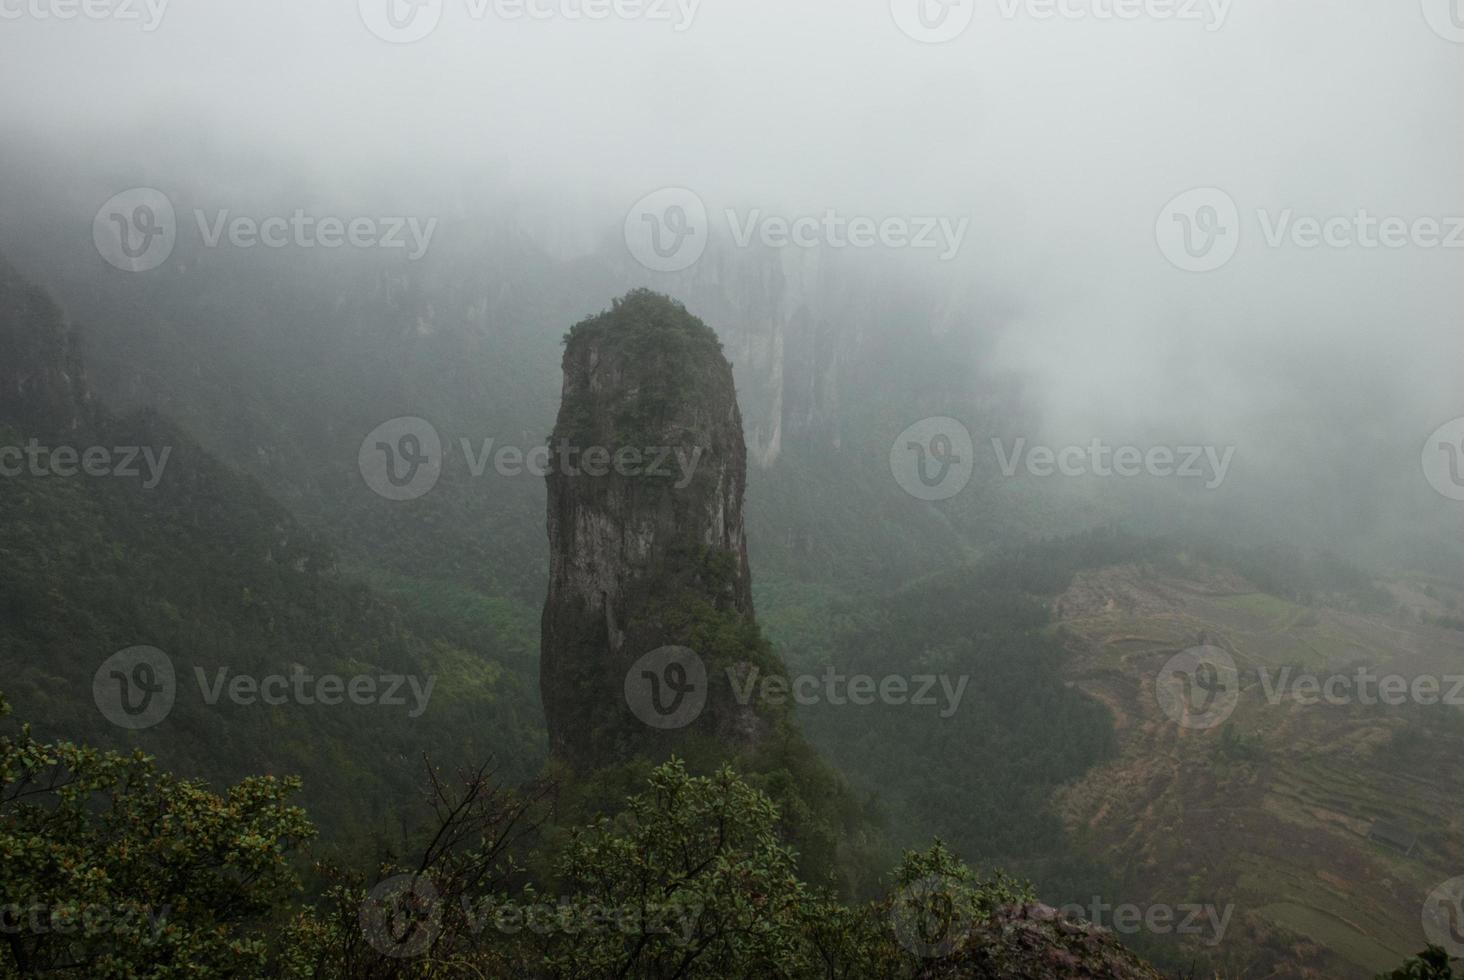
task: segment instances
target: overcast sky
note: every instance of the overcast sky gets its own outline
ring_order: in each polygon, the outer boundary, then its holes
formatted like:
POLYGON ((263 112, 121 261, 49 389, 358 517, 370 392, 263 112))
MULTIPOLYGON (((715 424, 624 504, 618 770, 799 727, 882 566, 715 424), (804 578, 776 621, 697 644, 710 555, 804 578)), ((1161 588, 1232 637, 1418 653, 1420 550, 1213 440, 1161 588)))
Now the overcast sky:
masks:
MULTIPOLYGON (((1054 419, 1085 420, 1096 414, 1189 418, 1215 429, 1306 402, 1308 390, 1351 390, 1422 427, 1463 414, 1464 229, 1455 249, 1417 243, 1416 219, 1464 217, 1464 0, 1062 0, 924 1, 834 0, 647 0, 616 16, 627 0, 525 0, 541 17, 516 16, 515 0, 293 0, 127 1, 116 17, 57 19, 81 0, 0 0, 0 117, 7 141, 56 135, 102 163, 200 141, 341 189, 428 200, 446 187, 537 202, 592 229, 616 225, 640 197, 663 186, 694 188, 715 216, 726 206, 784 215, 937 216, 970 223, 959 253, 937 271, 1011 298, 1018 315, 1003 328, 1002 361, 1044 381, 1054 419), (1173 197, 1194 188, 1218 188, 1236 206, 1224 229, 1240 243, 1234 257, 1211 271, 1184 271, 1169 256, 1187 220, 1201 236, 1212 214, 1165 212, 1173 197), (1356 214, 1409 221, 1404 248, 1268 246, 1267 224, 1356 214), (573 17, 599 7, 609 18, 573 17)), ((1350 221, 1333 229, 1341 240, 1368 234, 1350 221)))

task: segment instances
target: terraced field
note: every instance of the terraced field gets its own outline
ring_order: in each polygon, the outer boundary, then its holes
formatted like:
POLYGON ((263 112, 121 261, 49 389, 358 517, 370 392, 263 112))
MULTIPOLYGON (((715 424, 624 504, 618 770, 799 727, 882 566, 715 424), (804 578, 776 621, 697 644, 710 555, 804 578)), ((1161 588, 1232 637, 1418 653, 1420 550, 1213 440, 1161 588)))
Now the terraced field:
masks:
POLYGON ((1234 908, 1224 936, 1206 950, 1218 961, 1248 963, 1246 977, 1371 977, 1424 947, 1423 904, 1433 887, 1464 872, 1464 765, 1464 711, 1448 705, 1303 704, 1289 691, 1268 691, 1259 671, 1281 672, 1354 675, 1359 666, 1402 676, 1464 674, 1464 632, 1421 624, 1420 612, 1437 617, 1459 593, 1452 585, 1420 579, 1386 583, 1401 607, 1377 617, 1325 606, 1303 606, 1258 591, 1234 576, 1193 565, 1181 578, 1122 565, 1079 575, 1057 604, 1058 620, 1075 656, 1073 683, 1111 707, 1120 739, 1119 757, 1063 791, 1058 804, 1074 837, 1084 849, 1129 869, 1128 891, 1154 903, 1206 902, 1234 908), (1155 683, 1170 657, 1204 642, 1229 651, 1239 670, 1239 694, 1229 718, 1211 728, 1185 728, 1164 714, 1155 683), (1368 837, 1380 821, 1418 839, 1411 853, 1368 837))

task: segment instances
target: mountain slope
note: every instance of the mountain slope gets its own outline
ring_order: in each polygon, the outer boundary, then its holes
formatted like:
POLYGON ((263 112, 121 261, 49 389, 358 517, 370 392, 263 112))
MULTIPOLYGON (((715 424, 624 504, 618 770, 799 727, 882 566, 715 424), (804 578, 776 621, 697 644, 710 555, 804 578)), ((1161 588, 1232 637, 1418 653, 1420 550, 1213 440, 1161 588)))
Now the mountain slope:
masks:
MULTIPOLYGON (((0 453, 10 475, 0 476, 0 665, 6 697, 47 733, 143 749, 184 774, 224 780, 255 772, 301 773, 310 810, 332 830, 380 830, 414 794, 426 751, 445 764, 496 758, 509 779, 534 774, 542 754, 542 730, 531 680, 535 663, 532 614, 473 598, 431 623, 340 574, 324 541, 301 527, 256 484, 220 463, 166 421, 149 412, 120 420, 96 405, 74 352, 72 334, 53 302, 0 266, 0 348, 11 354, 0 373, 0 453), (103 667, 114 655, 139 647, 156 648, 172 668, 174 705, 152 724, 129 731, 108 721, 113 670, 136 680, 130 663, 103 667), (363 679, 355 694, 332 692, 327 674, 363 679)), ((397 580, 382 584, 417 602, 421 587, 397 580)))
POLYGON ((1118 753, 1059 794, 1059 807, 1076 849, 1120 868, 1123 893, 1142 903, 1182 895, 1233 909, 1222 941, 1199 952, 1217 963, 1267 970, 1266 976, 1366 978, 1392 967, 1424 946, 1423 916, 1429 892, 1458 873, 1464 846, 1456 802, 1464 790, 1457 759, 1464 742, 1464 716, 1451 705, 1364 703, 1360 688, 1334 688, 1336 704, 1289 686, 1289 678, 1372 675, 1448 677, 1464 663, 1464 634, 1449 628, 1445 599, 1460 600, 1459 584, 1414 575, 1389 582, 1389 602, 1276 595, 1229 569, 1193 560, 1115 564, 1080 572, 1057 603, 1072 655, 1070 675, 1078 688, 1108 704, 1115 718, 1118 753), (1165 712, 1155 688, 1167 661, 1202 639, 1232 656, 1239 670, 1237 695, 1224 716, 1183 726, 1165 712))

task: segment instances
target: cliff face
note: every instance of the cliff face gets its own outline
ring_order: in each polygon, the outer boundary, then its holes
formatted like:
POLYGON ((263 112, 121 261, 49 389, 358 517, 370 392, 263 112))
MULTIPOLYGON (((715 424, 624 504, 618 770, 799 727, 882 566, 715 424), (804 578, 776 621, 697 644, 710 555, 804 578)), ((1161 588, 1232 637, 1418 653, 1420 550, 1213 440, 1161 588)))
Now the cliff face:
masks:
MULTIPOLYGON (((612 761, 681 735, 709 735, 733 751, 756 744, 765 726, 758 710, 733 700, 725 672, 751 663, 772 666, 753 619, 743 506, 747 456, 731 368, 712 330, 667 298, 640 290, 615 303, 613 310, 575 326, 565 343, 563 397, 551 445, 548 499, 551 580, 543 617, 541 686, 551 745, 558 754, 578 762, 612 761), (686 647, 707 674, 704 691, 689 693, 706 707, 663 727, 638 712, 630 684, 697 684, 701 674, 642 677, 631 672, 641 659, 665 647, 686 647)), ((666 665, 657 661, 645 669, 656 676, 666 665)))
POLYGON ((27 282, 0 255, 0 419, 19 423, 28 434, 55 435, 75 431, 89 421, 92 398, 72 335, 54 301, 41 289, 27 282))
POLYGON ((841 393, 851 376, 851 367, 869 342, 870 322, 879 318, 871 309, 869 280, 842 267, 830 268, 816 252, 793 249, 774 250, 734 248, 715 240, 700 263, 673 278, 675 292, 717 322, 742 383, 747 411, 744 420, 752 467, 772 469, 786 452, 809 444, 836 445, 841 393))

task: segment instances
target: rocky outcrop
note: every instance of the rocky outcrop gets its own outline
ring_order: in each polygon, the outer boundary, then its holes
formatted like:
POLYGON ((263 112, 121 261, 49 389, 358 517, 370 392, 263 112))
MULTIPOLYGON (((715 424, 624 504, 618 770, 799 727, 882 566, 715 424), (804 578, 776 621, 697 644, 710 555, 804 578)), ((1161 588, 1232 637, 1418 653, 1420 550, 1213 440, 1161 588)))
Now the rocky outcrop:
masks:
MULTIPOLYGON (((549 590, 543 616, 541 686, 551 745, 560 756, 587 763, 621 760, 647 746, 699 735, 715 739, 731 752, 754 745, 766 730, 765 712, 734 700, 728 676, 780 669, 760 638, 754 621, 743 510, 747 456, 731 368, 713 331, 669 298, 639 290, 616 302, 610 311, 578 324, 566 338, 562 402, 553 436, 548 480, 549 590), (668 647, 686 647, 698 664, 689 680, 683 672, 664 678, 668 685, 696 685, 705 671, 704 688, 689 695, 706 706, 664 726, 643 716, 628 685, 641 683, 630 671, 646 656, 668 647)), ((657 662, 646 669, 654 675, 667 665, 657 662)))
POLYGON ((950 956, 928 961, 917 975, 920 980, 1070 980, 1077 977, 1092 980, 1163 980, 1163 975, 1124 948, 1112 932, 1087 923, 1068 919, 1049 906, 1035 903, 1007 906, 984 921, 975 924, 963 943, 950 956))

